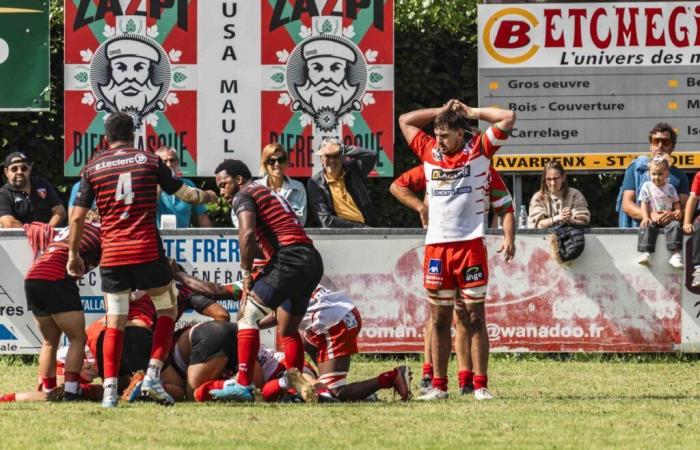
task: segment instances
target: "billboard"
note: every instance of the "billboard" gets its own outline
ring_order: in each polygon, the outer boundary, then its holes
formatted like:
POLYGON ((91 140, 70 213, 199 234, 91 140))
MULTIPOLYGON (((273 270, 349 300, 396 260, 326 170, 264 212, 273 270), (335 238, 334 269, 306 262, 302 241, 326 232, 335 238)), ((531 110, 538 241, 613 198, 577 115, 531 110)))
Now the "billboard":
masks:
POLYGON ((135 146, 153 151, 164 144, 178 151, 184 176, 212 176, 216 165, 226 158, 242 159, 256 172, 262 147, 271 142, 281 142, 289 153, 289 176, 310 176, 314 170, 314 153, 323 137, 338 137, 347 143, 378 150, 377 176, 393 175, 393 0, 357 2, 290 2, 286 0, 257 0, 246 2, 188 0, 158 1, 109 1, 75 0, 65 3, 65 125, 64 174, 75 177, 96 149, 104 147, 104 120, 111 111, 130 112, 138 125, 135 146))
POLYGON ((696 19, 700 2, 629 2, 623 3, 500 4, 479 6, 479 103, 483 106, 497 105, 518 112, 518 119, 507 147, 503 149, 497 162, 501 169, 514 172, 540 170, 542 159, 555 155, 570 170, 620 170, 619 158, 649 151, 648 132, 657 122, 669 122, 679 134, 676 151, 688 156, 686 168, 700 168, 700 159, 689 157, 700 149, 700 132, 696 123, 700 115, 700 81, 695 73, 700 60, 700 22, 696 19))
POLYGON ((50 70, 49 11, 48 1, 40 0, 0 0, 0 111, 48 111, 50 107, 50 70))

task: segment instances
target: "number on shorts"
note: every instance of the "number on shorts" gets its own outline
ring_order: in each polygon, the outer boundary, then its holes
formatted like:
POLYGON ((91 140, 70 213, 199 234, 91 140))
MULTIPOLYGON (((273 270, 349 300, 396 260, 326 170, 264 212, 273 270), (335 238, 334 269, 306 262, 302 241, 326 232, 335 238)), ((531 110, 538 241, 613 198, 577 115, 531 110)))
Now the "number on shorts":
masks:
POLYGON ((352 312, 350 312, 343 318, 343 322, 345 323, 347 329, 352 329, 358 326, 358 324, 357 320, 355 316, 352 312))
POLYGON ((133 203, 134 194, 132 190, 131 172, 120 174, 117 186, 115 193, 115 200, 117 201, 124 200, 125 204, 129 205, 133 203))

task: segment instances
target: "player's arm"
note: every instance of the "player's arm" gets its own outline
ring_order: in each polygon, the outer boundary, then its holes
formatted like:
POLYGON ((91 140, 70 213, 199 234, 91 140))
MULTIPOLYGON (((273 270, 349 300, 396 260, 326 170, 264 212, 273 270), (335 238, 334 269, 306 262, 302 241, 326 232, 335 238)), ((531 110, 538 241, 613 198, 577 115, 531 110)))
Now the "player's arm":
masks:
POLYGON ((409 187, 400 186, 395 182, 391 184, 390 189, 391 194, 401 203, 405 206, 413 210, 419 214, 423 227, 427 227, 428 221, 428 213, 427 215, 428 207, 409 187))
POLYGON ((693 221, 698 202, 698 196, 692 191, 687 202, 686 201, 685 209, 683 225, 683 229, 686 234, 691 234, 694 232, 694 228, 693 221))
POLYGON ((515 237, 515 219, 513 210, 511 209, 503 215, 503 231, 504 235, 502 244, 500 250, 504 252, 505 261, 511 261, 515 255, 516 249, 514 241, 515 237))
POLYGON ((276 315, 275 311, 273 311, 259 321, 259 325, 260 329, 266 329, 271 328, 277 325, 277 322, 276 315))
POLYGON ((200 314, 211 318, 217 321, 230 321, 230 315, 222 306, 212 299, 204 295, 194 293, 187 299, 195 311, 200 314))
POLYGON ((466 107, 465 115, 466 114, 468 118, 489 122, 504 131, 508 131, 512 129, 516 119, 516 113, 510 110, 493 107, 475 108, 466 107))
POLYGON ((240 263, 240 266, 243 273, 244 283, 244 287, 249 287, 250 281, 250 273, 252 269, 253 261, 257 252, 257 245, 255 233, 256 221, 256 217, 255 212, 244 210, 237 213, 239 224, 240 263), (248 278, 248 283, 245 282, 246 278, 248 278))
POLYGON ((204 295, 213 299, 227 299, 232 298, 232 292, 226 286, 213 282, 202 280, 187 273, 179 270, 173 274, 175 280, 181 283, 193 291, 204 295))
POLYGON ((407 142, 410 144, 422 129, 433 121, 442 111, 446 111, 454 105, 455 100, 450 100, 448 103, 441 107, 421 109, 402 114, 399 118, 399 126, 402 133, 407 142))
POLYGON ((70 222, 69 226, 70 230, 69 239, 69 251, 67 265, 67 271, 69 275, 78 277, 83 275, 85 272, 85 265, 79 253, 79 249, 84 227, 85 219, 90 208, 76 205, 71 210, 70 222))
POLYGON ((195 187, 188 186, 180 179, 174 176, 169 168, 159 158, 157 172, 158 185, 167 193, 174 196, 183 201, 190 204, 195 204, 214 203, 219 199, 216 193, 210 190, 204 191, 195 187))

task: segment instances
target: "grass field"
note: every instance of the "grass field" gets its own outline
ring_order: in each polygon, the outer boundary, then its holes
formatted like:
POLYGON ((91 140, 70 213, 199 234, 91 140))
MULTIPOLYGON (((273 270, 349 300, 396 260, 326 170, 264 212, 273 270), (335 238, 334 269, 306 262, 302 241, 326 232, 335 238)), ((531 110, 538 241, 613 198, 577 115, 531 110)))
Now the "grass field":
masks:
MULTIPOLYGON (((382 402, 376 404, 298 405, 178 404, 170 409, 150 404, 122 405, 116 410, 103 411, 97 404, 0 403, 0 448, 261 448, 276 449, 307 448, 311 449, 350 448, 436 448, 453 449, 474 448, 700 448, 700 369, 698 361, 679 356, 583 356, 563 357, 495 355, 491 364, 490 385, 496 397, 494 401, 477 403, 470 397, 459 397, 451 384, 453 396, 449 401, 429 404, 394 402, 388 391, 381 391, 382 402)), ((37 366, 0 357, 0 392, 31 390, 37 366)), ((380 358, 361 358, 353 364, 352 379, 366 378, 400 363, 408 363, 418 373, 421 365, 417 359, 395 360, 380 358)))

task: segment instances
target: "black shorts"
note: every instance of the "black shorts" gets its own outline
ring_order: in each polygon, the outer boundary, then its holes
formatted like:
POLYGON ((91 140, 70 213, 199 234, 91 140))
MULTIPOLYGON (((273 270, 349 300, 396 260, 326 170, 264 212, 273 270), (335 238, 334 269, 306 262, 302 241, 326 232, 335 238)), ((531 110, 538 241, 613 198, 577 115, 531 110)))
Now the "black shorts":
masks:
POLYGON ((53 314, 75 311, 83 311, 83 307, 79 293, 79 289, 75 280, 71 278, 64 278, 66 279, 56 281, 40 280, 25 280, 25 291, 28 308, 36 317, 44 317, 53 314))
MULTIPOLYGON (((152 330, 138 326, 127 326, 124 332, 123 349, 119 372, 118 376, 131 376, 134 372, 147 369, 150 358, 152 342, 152 330)), ((95 355, 99 376, 104 379, 103 364, 103 344, 105 331, 103 330, 100 334, 97 341, 97 355, 95 355)))
POLYGON ((303 316, 308 306, 311 295, 318 285, 323 275, 323 263, 319 252, 311 245, 302 244, 286 246, 279 249, 272 257, 254 284, 252 290, 268 307, 275 309, 281 305, 291 314, 297 316, 303 316))
POLYGON ((105 293, 116 293, 124 291, 144 290, 166 286, 174 279, 168 264, 163 258, 152 262, 139 264, 109 267, 104 267, 100 266, 101 284, 102 291, 105 293))
POLYGON ((238 367, 237 348, 237 324, 229 322, 215 321, 210 321, 197 325, 191 332, 191 349, 189 365, 201 364, 219 356, 227 356, 228 360, 225 368, 236 373, 238 367))

